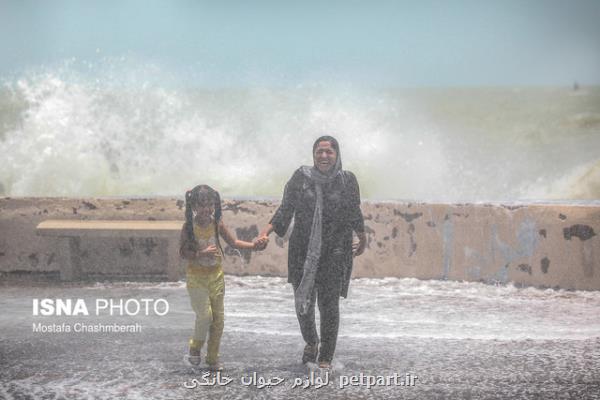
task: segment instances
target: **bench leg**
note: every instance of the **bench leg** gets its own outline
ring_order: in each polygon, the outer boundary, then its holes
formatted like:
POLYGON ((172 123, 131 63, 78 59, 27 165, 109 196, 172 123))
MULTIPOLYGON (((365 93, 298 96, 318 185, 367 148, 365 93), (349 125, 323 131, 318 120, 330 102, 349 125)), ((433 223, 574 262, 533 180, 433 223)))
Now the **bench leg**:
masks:
POLYGON ((179 240, 173 239, 167 239, 167 277, 169 281, 177 281, 182 278, 182 274, 180 270, 181 261, 179 253, 179 240))
POLYGON ((80 246, 80 237, 66 237, 59 241, 61 245, 60 253, 62 256, 63 264, 60 273, 61 281, 75 281, 81 279, 81 261, 79 256, 80 246))

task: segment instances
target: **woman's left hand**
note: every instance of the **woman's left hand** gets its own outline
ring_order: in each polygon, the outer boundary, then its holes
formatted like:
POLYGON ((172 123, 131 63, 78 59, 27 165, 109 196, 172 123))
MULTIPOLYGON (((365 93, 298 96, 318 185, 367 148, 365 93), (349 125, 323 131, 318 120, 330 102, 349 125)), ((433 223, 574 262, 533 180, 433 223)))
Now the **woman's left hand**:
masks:
POLYGON ((364 232, 358 234, 359 241, 358 242, 354 242, 352 246, 353 250, 353 256, 360 256, 364 251, 366 247, 366 236, 364 232))
POLYGON ((268 244, 269 240, 268 236, 263 235, 263 236, 256 238, 253 240, 254 250, 265 250, 268 244))

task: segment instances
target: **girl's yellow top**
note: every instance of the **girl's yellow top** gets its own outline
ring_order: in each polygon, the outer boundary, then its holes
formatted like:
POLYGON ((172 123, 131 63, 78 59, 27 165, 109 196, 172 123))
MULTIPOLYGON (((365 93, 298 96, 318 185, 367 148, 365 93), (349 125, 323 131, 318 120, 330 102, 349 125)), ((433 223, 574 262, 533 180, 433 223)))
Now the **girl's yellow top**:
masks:
MULTIPOLYGON (((219 248, 215 256, 209 256, 201 257, 195 260, 189 260, 187 269, 188 281, 190 277, 204 277, 215 273, 222 270, 222 255, 219 248)), ((204 227, 194 223, 194 234, 199 246, 198 249, 204 249, 210 245, 216 245, 215 228, 212 223, 204 227)))

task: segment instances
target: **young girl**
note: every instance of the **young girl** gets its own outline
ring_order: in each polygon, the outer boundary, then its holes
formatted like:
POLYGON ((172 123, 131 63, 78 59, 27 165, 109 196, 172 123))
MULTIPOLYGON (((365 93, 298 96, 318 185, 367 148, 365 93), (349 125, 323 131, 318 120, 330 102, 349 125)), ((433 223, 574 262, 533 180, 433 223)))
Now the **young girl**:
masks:
POLYGON ((201 361, 201 350, 208 334, 206 362, 211 370, 222 370, 219 360, 219 347, 224 325, 224 275, 221 264, 223 256, 223 252, 219 238, 223 237, 229 246, 239 249, 260 249, 263 241, 258 240, 254 243, 238 240, 228 230, 221 219, 222 214, 219 193, 206 185, 199 185, 190 191, 186 192, 186 208, 185 212, 186 220, 181 232, 180 251, 182 258, 188 260, 187 275, 187 288, 190 298, 192 307, 196 315, 194 336, 189 340, 189 362, 195 365, 199 365, 201 361))

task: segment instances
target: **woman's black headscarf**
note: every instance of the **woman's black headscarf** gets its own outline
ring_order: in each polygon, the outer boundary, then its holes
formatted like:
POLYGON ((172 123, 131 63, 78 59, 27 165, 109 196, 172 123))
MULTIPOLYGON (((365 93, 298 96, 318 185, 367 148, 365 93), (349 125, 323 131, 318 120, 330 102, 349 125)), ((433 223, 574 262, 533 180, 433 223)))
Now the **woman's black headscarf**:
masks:
POLYGON ((302 172, 313 181, 321 183, 326 183, 330 182, 337 177, 338 174, 341 174, 342 168, 341 154, 338 141, 333 136, 321 136, 314 142, 312 151, 313 157, 313 166, 302 166, 302 172), (336 152, 336 162, 329 172, 323 174, 316 166, 316 162, 314 158, 314 154, 318 144, 323 141, 326 141, 330 143, 332 147, 336 152))

